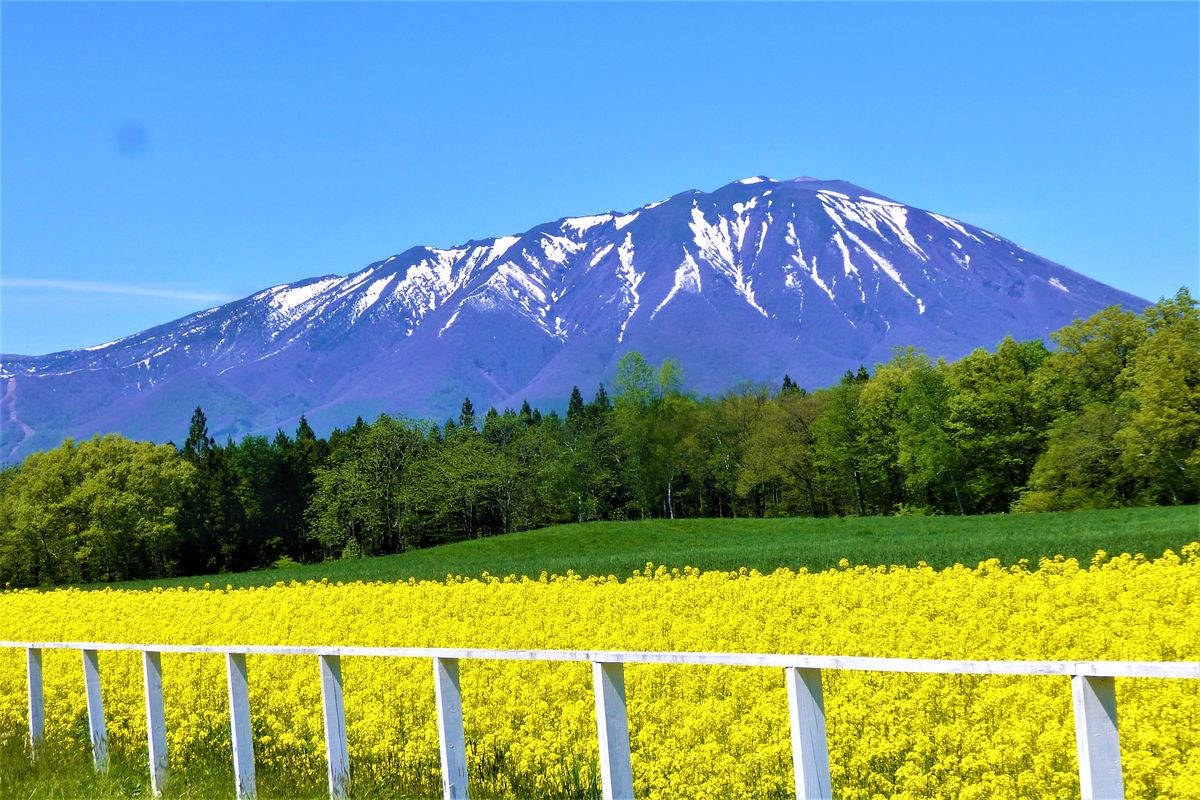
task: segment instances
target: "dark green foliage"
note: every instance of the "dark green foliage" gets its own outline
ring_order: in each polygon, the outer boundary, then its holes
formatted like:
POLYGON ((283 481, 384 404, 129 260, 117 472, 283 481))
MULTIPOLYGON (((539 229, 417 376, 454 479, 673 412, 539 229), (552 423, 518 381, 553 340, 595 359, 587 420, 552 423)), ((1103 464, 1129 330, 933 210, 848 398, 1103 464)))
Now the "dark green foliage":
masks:
POLYGON ((603 383, 599 384, 594 398, 588 410, 594 414, 600 414, 605 413, 611 410, 611 403, 607 392, 603 383))
POLYGON ((994 351, 979 349, 954 363, 936 362, 910 347, 872 370, 848 371, 834 387, 806 393, 785 375, 779 392, 752 385, 709 399, 685 393, 680 366, 669 359, 657 367, 631 351, 617 363, 611 398, 602 384, 589 404, 574 386, 562 415, 523 406, 477 417, 470 398, 443 426, 382 416, 318 438, 302 416, 295 433, 215 443, 203 411, 195 409, 183 449, 145 447, 113 437, 32 456, 21 467, 0 472, 0 581, 19 585, 247 570, 287 559, 301 563, 389 554, 564 522, 692 517, 765 517, 971 514, 1188 503, 1200 501, 1200 313, 1186 289, 1139 315, 1109 308, 1053 334, 1056 349, 1006 338, 994 351), (150 456, 171 487, 170 491, 143 477, 150 456), (161 507, 146 499, 166 493, 161 507))
POLYGON ((458 426, 462 428, 467 428, 474 429, 476 424, 476 417, 473 405, 469 397, 464 397, 458 421, 458 426))
POLYGON ((582 395, 579 390, 578 386, 574 386, 569 399, 567 409, 567 419, 569 423, 573 419, 581 419, 585 412, 585 407, 582 395))

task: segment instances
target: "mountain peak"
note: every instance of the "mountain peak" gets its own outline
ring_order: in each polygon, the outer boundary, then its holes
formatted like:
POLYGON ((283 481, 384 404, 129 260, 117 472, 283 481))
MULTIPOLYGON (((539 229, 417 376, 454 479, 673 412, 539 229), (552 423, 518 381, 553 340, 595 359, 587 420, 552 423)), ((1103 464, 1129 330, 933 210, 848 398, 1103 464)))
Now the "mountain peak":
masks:
POLYGON ((654 361, 676 358, 691 389, 716 393, 745 380, 776 383, 786 372, 807 388, 834 383, 846 370, 887 360, 895 346, 918 346, 935 356, 958 357, 979 346, 992 346, 1005 335, 1034 339, 1112 303, 1140 309, 1145 303, 1059 266, 971 224, 905 205, 846 182, 799 178, 781 182, 761 175, 742 179, 712 192, 689 191, 628 211, 559 218, 514 235, 477 239, 449 248, 415 246, 345 276, 333 275, 286 284, 96 347, 35 357, 0 357, 4 427, 0 431, 0 459, 13 460, 32 450, 55 446, 65 437, 112 431, 159 441, 179 439, 196 404, 206 409, 215 436, 267 433, 294 424, 301 413, 322 430, 383 412, 444 418, 469 395, 478 407, 557 401, 576 386, 611 380, 617 361, 631 349, 654 361))

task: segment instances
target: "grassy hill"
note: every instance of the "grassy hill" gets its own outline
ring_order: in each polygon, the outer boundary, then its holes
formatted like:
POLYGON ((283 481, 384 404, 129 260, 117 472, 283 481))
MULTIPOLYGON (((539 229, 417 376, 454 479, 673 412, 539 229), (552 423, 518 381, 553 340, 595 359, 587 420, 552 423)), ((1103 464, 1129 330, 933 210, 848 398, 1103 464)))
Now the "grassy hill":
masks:
POLYGON ((156 586, 252 586, 299 580, 353 581, 443 579, 448 575, 527 575, 575 573, 626 576, 647 564, 729 570, 744 566, 766 572, 782 567, 820 570, 836 566, 843 557, 853 564, 915 564, 920 560, 938 568, 960 563, 972 566, 993 556, 1008 565, 1027 558, 1034 566, 1039 558, 1061 555, 1087 561, 1099 550, 1157 555, 1200 538, 1200 506, 1162 508, 1136 508, 1039 514, 973 516, 752 519, 700 519, 572 524, 457 543, 385 557, 328 562, 285 569, 125 583, 123 588, 148 588, 156 586))

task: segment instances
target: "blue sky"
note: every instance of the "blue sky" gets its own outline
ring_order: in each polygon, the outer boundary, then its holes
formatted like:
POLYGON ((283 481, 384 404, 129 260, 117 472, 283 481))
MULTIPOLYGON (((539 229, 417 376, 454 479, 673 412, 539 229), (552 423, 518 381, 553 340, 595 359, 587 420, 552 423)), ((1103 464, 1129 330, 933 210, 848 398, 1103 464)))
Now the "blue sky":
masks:
POLYGON ((352 4, 2 4, 0 66, 0 352, 33 354, 100 343, 278 283, 329 273, 343 274, 416 244, 444 245, 518 231, 564 215, 631 208, 689 188, 712 189, 745 175, 840 177, 902 201, 978 224, 1081 272, 1149 299, 1197 285, 1200 152, 1198 4, 474 5, 352 4))

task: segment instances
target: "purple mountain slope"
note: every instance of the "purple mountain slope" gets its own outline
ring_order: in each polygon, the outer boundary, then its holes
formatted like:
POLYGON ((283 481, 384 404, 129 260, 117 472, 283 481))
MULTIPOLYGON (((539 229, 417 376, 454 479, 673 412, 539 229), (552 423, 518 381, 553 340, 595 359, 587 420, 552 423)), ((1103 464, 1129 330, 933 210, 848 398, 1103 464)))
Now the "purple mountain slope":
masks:
POLYGON ((746 380, 778 382, 786 372, 808 388, 830 384, 847 370, 886 360, 895 346, 914 345, 954 359, 979 346, 994 346, 1005 334, 1034 339, 1110 304, 1142 309, 1146 303, 1023 250, 1014 243, 974 226, 898 203, 842 181, 747 179, 707 194, 692 190, 632 211, 561 219, 517 235, 473 241, 449 249, 415 247, 347 276, 328 276, 282 285, 104 345, 46 355, 1 357, 0 458, 9 462, 72 437, 108 431, 160 441, 182 438, 193 407, 203 406, 216 434, 270 433, 306 414, 320 431, 385 412, 445 418, 469 395, 478 406, 562 401, 574 383, 590 393, 628 350, 638 350, 654 362, 670 356, 681 362, 688 388, 715 393, 746 380))

